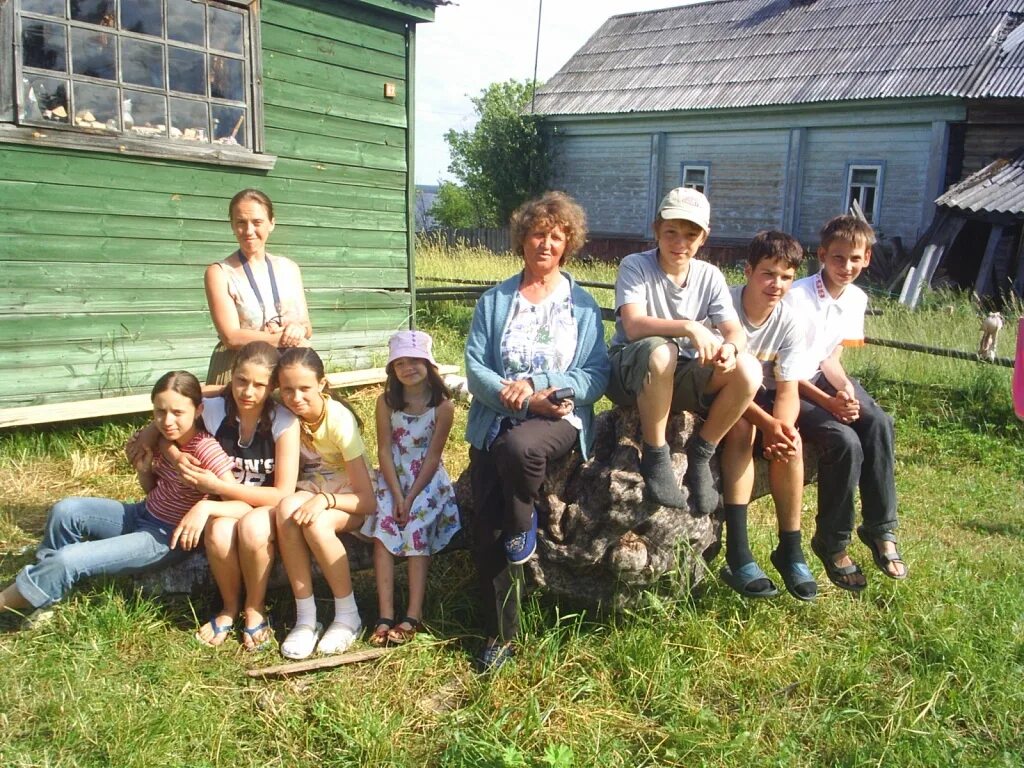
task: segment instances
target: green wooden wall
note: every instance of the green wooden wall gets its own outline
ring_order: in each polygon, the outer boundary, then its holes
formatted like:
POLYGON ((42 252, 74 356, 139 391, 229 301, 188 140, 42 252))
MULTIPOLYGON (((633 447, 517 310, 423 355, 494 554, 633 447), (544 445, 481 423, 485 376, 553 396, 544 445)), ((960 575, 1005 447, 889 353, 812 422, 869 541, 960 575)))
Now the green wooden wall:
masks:
POLYGON ((267 250, 294 259, 302 268, 314 331, 314 344, 332 370, 366 365, 395 329, 408 326, 410 313, 408 231, 409 117, 406 110, 408 30, 404 20, 347 2, 266 0, 262 5, 265 151, 279 158, 271 172, 12 144, 0 146, 0 407, 91 398, 147 390, 163 371, 183 367, 203 378, 216 338, 202 289, 204 268, 236 248, 225 212, 229 198, 242 187, 257 186, 274 200, 277 224, 267 250), (384 98, 384 82, 396 83, 397 98, 384 98))

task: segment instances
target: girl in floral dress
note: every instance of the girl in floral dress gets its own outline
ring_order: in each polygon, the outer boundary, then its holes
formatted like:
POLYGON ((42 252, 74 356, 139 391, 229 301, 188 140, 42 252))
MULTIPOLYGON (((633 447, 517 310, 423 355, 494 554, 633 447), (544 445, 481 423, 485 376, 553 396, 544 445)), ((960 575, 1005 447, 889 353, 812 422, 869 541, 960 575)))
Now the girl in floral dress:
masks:
POLYGON ((454 489, 442 462, 442 453, 453 422, 454 407, 431 352, 432 338, 421 331, 400 331, 390 338, 385 391, 376 402, 376 424, 378 443, 377 511, 365 523, 361 532, 374 540, 374 561, 380 614, 369 642, 377 646, 406 643, 420 630, 430 556, 444 548, 460 527, 454 489), (405 616, 396 625, 394 607, 394 557, 408 558, 409 598, 405 616))

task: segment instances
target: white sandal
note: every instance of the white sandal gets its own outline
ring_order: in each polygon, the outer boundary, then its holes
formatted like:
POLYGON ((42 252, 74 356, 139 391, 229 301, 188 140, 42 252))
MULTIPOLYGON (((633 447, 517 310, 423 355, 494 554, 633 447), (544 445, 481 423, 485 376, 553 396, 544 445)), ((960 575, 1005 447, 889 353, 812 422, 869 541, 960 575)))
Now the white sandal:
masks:
POLYGON ((295 626, 287 636, 280 646, 281 654, 288 659, 300 660, 308 658, 314 651, 323 628, 318 621, 314 626, 303 624, 295 626))
POLYGON ((327 655, 343 653, 353 644, 361 632, 362 628, 361 619, 355 628, 336 620, 327 629, 317 646, 317 653, 327 655))

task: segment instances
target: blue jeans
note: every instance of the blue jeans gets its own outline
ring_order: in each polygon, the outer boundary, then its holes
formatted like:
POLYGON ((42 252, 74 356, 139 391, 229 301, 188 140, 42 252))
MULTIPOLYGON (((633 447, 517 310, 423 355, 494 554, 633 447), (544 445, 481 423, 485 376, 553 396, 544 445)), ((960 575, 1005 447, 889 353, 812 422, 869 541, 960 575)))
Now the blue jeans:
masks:
POLYGON ((58 502, 50 510, 42 540, 36 554, 37 562, 25 567, 17 574, 16 585, 19 592, 34 608, 45 607, 60 600, 80 579, 102 575, 123 575, 166 566, 183 559, 188 553, 179 549, 171 550, 168 543, 175 527, 157 519, 148 512, 144 501, 132 503, 92 497, 69 497, 58 502))

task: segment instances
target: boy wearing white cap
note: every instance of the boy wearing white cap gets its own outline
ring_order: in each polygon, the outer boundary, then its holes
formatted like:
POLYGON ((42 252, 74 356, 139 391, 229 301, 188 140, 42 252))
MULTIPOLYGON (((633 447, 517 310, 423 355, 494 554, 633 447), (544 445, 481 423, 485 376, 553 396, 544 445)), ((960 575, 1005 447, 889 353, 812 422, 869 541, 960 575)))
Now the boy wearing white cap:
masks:
MULTIPOLYGON (((616 283, 616 329, 609 353, 612 369, 607 396, 618 405, 638 407, 644 446, 639 470, 645 482, 645 499, 666 507, 685 508, 688 500, 675 479, 665 433, 670 413, 686 410, 702 415, 706 420, 687 448, 687 468, 685 478, 694 515, 703 516, 715 511, 719 498, 709 464, 719 442, 748 408, 761 382, 762 372, 758 360, 744 352, 746 338, 735 311, 724 276, 715 266, 694 258, 709 235, 710 205, 705 195, 693 189, 681 187, 671 190, 662 200, 653 226, 658 248, 628 256, 620 263, 616 283), (721 338, 704 323, 709 321, 721 338)), ((722 466, 723 480, 727 485, 729 468, 722 466)))

